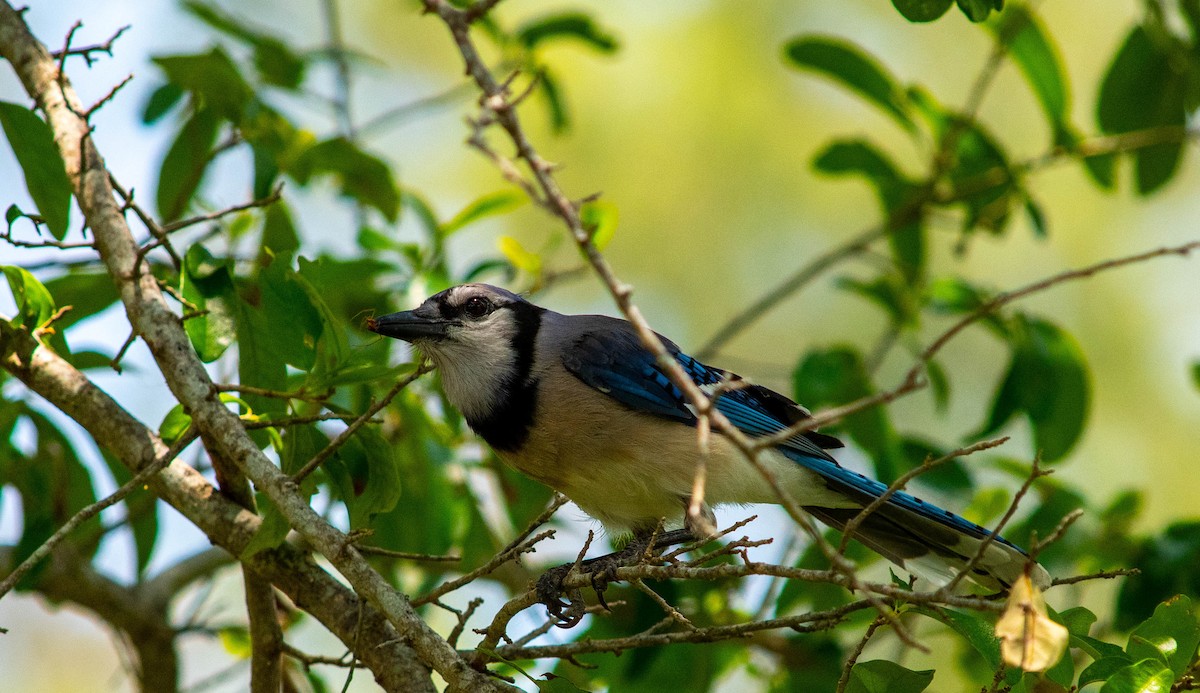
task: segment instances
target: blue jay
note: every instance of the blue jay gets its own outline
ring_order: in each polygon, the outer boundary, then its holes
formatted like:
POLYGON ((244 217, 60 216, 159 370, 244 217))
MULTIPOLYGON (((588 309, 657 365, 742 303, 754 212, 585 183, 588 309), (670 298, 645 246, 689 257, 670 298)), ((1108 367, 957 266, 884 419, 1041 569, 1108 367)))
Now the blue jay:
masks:
MULTIPOLYGON (((435 294, 415 309, 368 319, 368 328, 381 335, 411 342, 438 366, 447 398, 506 464, 561 492, 610 530, 634 532, 635 537, 652 534, 662 519, 679 520, 690 502, 698 452, 695 412, 680 390, 668 379, 627 321, 598 315, 564 315, 535 305, 510 291, 484 284, 465 284, 435 294)), ((858 525, 854 538, 905 569, 944 583, 965 566, 992 532, 957 515, 899 491, 858 525)), ((843 446, 835 437, 807 431, 759 455, 801 507, 823 522, 840 530, 888 486, 840 466, 827 450, 843 446)), ((719 434, 712 437, 707 465, 706 504, 779 502, 775 492, 732 443, 719 434)), ((748 436, 770 435, 810 416, 807 410, 768 388, 743 383, 720 394, 715 407, 748 436)), ((1050 576, 1017 546, 996 535, 970 577, 987 588, 1006 588, 1028 569, 1036 585, 1047 587, 1050 576)), ((698 362, 663 337, 665 348, 701 388, 712 394, 717 384, 740 377, 698 362)))

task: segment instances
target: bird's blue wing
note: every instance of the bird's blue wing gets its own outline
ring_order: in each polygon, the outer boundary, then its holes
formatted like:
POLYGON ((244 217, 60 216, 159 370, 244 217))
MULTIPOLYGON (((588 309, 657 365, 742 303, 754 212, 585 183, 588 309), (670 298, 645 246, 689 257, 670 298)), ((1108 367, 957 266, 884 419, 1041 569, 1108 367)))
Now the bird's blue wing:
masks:
MULTIPOLYGON (((624 330, 603 330, 583 334, 563 358, 565 367, 583 382, 635 410, 693 425, 698 422, 683 392, 671 382, 651 353, 642 346, 635 332, 624 330)), ((698 386, 710 390, 723 382, 736 385, 718 397, 716 407, 729 421, 746 435, 757 437, 777 432, 807 417, 809 413, 787 398, 766 388, 746 383, 737 375, 708 366, 681 352, 675 344, 663 338, 667 350, 698 386)), ((841 443, 832 437, 811 432, 795 436, 780 446, 804 457, 811 456, 826 460, 836 468, 836 463, 822 448, 841 447, 841 443)))
MULTIPOLYGON (((632 409, 694 426, 697 420, 684 395, 669 379, 632 330, 610 330, 583 333, 563 358, 565 367, 583 382, 632 409)), ((731 423, 748 436, 757 437, 776 433, 809 416, 808 412, 787 398, 765 387, 745 385, 723 392, 715 406, 731 423)), ((848 496, 865 506, 887 491, 887 485, 840 466, 824 449, 842 446, 836 438, 813 431, 792 437, 776 448, 786 456, 823 477, 830 488, 848 496)), ((976 539, 983 539, 993 534, 986 528, 905 492, 897 491, 889 499, 888 505, 900 508, 976 539)), ((667 350, 699 386, 707 388, 726 382, 742 381, 737 375, 711 367, 685 354, 672 341, 662 338, 667 350)), ((1011 547, 1009 542, 997 536, 995 540, 1011 547)))

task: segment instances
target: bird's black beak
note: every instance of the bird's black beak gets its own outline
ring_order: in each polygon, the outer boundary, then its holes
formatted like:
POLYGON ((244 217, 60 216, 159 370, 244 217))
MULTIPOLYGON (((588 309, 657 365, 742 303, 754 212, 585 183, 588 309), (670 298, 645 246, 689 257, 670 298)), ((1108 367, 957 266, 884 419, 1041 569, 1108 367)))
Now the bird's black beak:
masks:
POLYGON ((437 340, 445 337, 450 322, 440 318, 422 317, 414 311, 404 311, 376 317, 368 318, 366 322, 367 329, 383 336, 400 339, 410 342, 421 340, 437 340))

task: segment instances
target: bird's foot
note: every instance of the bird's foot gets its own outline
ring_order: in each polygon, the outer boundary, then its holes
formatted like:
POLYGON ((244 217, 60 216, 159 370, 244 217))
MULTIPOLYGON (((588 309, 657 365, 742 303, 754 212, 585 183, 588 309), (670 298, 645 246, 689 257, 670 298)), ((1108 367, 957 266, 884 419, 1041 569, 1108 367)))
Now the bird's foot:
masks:
POLYGON ((621 550, 589 560, 564 564, 549 570, 538 579, 535 588, 539 602, 546 606, 548 614, 559 628, 572 628, 581 621, 586 612, 586 608, 581 589, 577 587, 568 588, 563 585, 573 570, 578 568, 581 573, 588 576, 600 606, 610 610, 604 596, 609 584, 617 580, 618 568, 639 564, 648 556, 664 548, 691 540, 694 536, 687 530, 676 530, 671 532, 636 537, 621 550))

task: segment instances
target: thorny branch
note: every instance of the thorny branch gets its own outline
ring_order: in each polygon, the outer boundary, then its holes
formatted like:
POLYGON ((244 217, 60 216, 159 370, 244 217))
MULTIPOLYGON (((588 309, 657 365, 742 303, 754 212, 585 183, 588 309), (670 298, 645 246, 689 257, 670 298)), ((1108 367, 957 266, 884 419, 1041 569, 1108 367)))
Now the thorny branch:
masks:
POLYGON ((78 56, 84 58, 86 64, 89 68, 96 60, 92 54, 97 53, 104 53, 109 57, 113 57, 113 48, 116 41, 127 31, 132 28, 132 25, 124 25, 102 43, 72 48, 68 46, 65 50, 50 51, 50 57, 56 60, 62 60, 68 56, 78 56))

